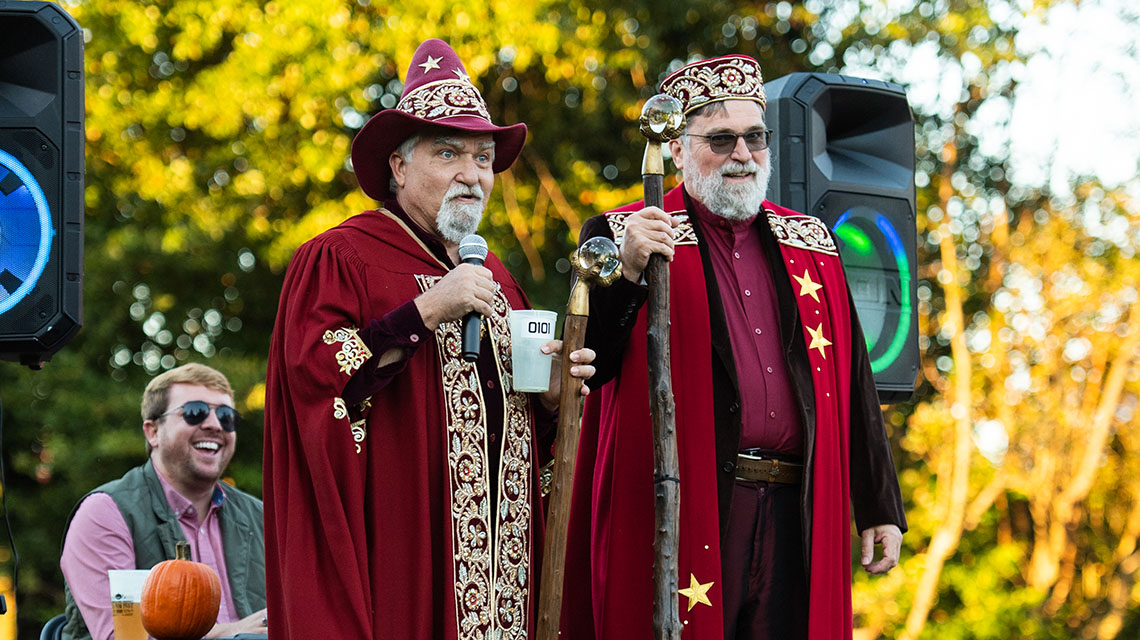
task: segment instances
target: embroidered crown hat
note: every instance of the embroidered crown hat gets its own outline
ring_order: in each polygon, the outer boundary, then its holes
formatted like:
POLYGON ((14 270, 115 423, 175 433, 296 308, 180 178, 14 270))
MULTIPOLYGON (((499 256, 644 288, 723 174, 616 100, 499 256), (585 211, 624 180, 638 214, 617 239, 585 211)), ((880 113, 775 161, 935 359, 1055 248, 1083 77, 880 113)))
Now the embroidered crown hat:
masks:
POLYGON ((485 101, 468 76, 457 54, 445 41, 430 38, 419 45, 406 74, 403 93, 397 105, 373 115, 354 138, 351 151, 352 163, 359 183, 364 192, 374 199, 381 200, 395 196, 390 187, 391 170, 388 162, 391 153, 408 138, 426 126, 439 126, 475 133, 491 133, 495 142, 493 170, 496 174, 510 167, 522 150, 528 128, 522 123, 500 127, 493 123, 485 101))
POLYGON ((661 83, 660 91, 680 100, 685 115, 706 104, 732 99, 753 100, 766 108, 766 98, 760 66, 753 58, 741 55, 729 55, 709 59, 689 64, 667 76, 661 83))

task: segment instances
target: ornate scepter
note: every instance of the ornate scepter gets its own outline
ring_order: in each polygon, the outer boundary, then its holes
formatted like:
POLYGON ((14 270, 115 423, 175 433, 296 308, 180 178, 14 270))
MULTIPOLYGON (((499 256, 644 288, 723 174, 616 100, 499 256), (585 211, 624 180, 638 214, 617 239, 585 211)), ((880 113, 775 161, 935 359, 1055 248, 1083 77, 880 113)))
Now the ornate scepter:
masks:
MULTIPOLYGON (((650 397, 649 401, 654 433, 654 488, 655 492, 654 631, 656 640, 680 640, 681 632, 677 596, 679 586, 678 567, 680 492, 679 464, 676 437, 675 410, 672 390, 669 333, 669 266, 662 255, 653 254, 646 267, 645 275, 649 290, 647 312, 647 348, 650 397)), ((647 139, 642 168, 645 206, 663 207, 663 169, 662 144, 679 136, 684 128, 683 107, 677 99, 665 94, 656 94, 645 103, 640 118, 640 129, 647 139)))
POLYGON ((555 457, 549 502, 540 596, 537 636, 538 640, 555 640, 559 634, 568 523, 580 430, 582 379, 570 376, 571 361, 569 355, 583 346, 589 311, 589 290, 592 285, 608 286, 621 277, 621 263, 616 245, 609 238, 595 237, 585 242, 571 257, 578 278, 572 289, 564 321, 559 416, 555 457))

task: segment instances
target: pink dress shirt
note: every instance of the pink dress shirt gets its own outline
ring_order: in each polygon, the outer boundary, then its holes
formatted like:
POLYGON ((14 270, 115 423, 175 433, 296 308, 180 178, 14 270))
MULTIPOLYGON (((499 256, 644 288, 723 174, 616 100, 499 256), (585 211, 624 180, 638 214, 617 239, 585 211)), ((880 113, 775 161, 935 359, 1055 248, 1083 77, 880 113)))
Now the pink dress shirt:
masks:
MULTIPOLYGON (((112 569, 136 569, 132 535, 115 502, 107 493, 95 493, 80 504, 68 529, 60 562, 61 570, 94 640, 109 640, 113 638, 108 571, 112 569)), ((191 544, 193 560, 209 565, 218 573, 222 588, 222 596, 217 622, 230 622, 238 620, 228 580, 218 513, 224 502, 224 489, 218 484, 208 512, 200 522, 191 502, 175 490, 157 469, 155 469, 168 504, 178 519, 185 537, 191 544)))

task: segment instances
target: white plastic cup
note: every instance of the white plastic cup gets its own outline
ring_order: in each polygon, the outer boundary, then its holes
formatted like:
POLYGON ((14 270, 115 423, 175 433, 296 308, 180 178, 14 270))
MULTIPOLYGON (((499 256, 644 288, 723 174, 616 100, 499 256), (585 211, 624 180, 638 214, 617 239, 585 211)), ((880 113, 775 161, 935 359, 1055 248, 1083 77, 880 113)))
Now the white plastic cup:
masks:
POLYGON ((549 389, 551 365, 554 354, 544 354, 541 350, 542 346, 553 339, 557 316, 556 312, 543 310, 510 310, 509 318, 512 346, 513 387, 516 392, 545 392, 549 389))
POLYGON ((118 640, 145 640, 149 637, 143 626, 140 606, 143 586, 151 570, 109 570, 108 574, 114 636, 118 640))

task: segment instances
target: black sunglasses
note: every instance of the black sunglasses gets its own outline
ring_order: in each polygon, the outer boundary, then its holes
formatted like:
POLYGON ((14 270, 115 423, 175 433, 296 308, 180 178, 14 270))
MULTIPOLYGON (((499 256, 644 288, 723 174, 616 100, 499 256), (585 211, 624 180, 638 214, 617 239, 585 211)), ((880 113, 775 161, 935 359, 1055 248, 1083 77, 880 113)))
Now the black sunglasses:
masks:
POLYGON ((730 154, 736 148, 737 138, 743 138, 749 151, 759 151, 769 148, 771 129, 749 131, 743 134, 721 133, 710 135, 693 134, 687 133, 682 135, 706 139, 710 150, 718 154, 730 154))
POLYGON ((212 408, 222 429, 227 432, 234 432, 240 420, 240 415, 233 407, 226 405, 212 405, 202 401, 189 401, 180 406, 169 410, 158 417, 161 418, 176 412, 181 411, 182 418, 188 425, 195 426, 205 422, 212 408))

